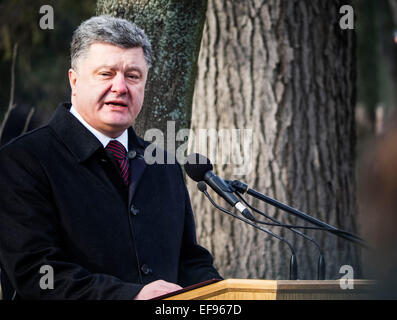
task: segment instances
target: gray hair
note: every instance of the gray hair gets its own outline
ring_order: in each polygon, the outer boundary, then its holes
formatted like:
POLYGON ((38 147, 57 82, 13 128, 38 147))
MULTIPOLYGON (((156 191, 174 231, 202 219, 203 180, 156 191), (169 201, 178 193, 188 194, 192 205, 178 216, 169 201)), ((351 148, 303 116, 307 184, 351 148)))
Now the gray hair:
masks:
POLYGON ((93 17, 83 22, 75 31, 72 38, 71 47, 71 65, 75 70, 78 58, 87 53, 89 46, 95 42, 102 42, 112 44, 120 47, 127 48, 142 47, 144 56, 148 69, 149 69, 152 64, 152 53, 150 41, 144 31, 137 26, 135 24, 124 19, 112 17, 108 15, 102 15, 100 16, 93 17))

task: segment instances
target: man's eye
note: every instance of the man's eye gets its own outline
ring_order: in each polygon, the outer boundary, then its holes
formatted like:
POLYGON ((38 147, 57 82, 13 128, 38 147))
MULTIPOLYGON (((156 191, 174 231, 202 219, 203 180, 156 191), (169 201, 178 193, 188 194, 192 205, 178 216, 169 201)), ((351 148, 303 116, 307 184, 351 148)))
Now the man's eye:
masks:
POLYGON ((111 76, 111 73, 107 72, 103 72, 99 74, 102 76, 111 76))
POLYGON ((128 78, 133 79, 139 79, 139 76, 135 74, 130 74, 132 75, 128 75, 128 78))

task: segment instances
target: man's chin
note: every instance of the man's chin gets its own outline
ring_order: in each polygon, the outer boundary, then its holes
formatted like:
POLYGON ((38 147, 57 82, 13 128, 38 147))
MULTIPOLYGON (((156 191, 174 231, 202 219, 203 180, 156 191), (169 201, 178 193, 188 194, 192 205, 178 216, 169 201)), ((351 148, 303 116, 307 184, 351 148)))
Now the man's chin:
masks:
POLYGON ((108 136, 109 134, 110 136, 114 135, 119 135, 121 134, 131 126, 132 126, 133 122, 108 122, 104 127, 104 131, 106 131, 108 136))

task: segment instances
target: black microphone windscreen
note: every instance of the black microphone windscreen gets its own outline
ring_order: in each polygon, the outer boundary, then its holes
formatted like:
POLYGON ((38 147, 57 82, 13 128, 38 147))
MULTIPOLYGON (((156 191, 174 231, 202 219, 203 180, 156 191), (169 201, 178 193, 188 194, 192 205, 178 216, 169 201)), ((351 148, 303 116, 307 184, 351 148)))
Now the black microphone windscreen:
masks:
POLYGON ((204 180, 204 176, 206 172, 213 170, 213 167, 209 159, 202 155, 197 153, 193 153, 188 156, 184 165, 185 170, 188 176, 192 179, 197 182, 204 180))

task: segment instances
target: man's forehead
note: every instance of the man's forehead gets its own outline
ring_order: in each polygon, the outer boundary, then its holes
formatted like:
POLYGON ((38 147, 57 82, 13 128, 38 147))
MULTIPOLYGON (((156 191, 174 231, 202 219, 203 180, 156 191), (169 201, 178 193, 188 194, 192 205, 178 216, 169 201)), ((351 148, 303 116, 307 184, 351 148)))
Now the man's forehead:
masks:
POLYGON ((89 45, 87 52, 88 51, 113 51, 128 52, 126 51, 134 52, 138 53, 139 52, 143 54, 143 48, 139 46, 133 47, 123 47, 112 43, 102 42, 94 42, 89 45))
POLYGON ((106 66, 110 67, 121 62, 121 61, 128 64, 130 68, 136 68, 143 69, 143 63, 146 68, 147 66, 142 47, 124 48, 110 43, 98 42, 93 42, 89 47, 84 56, 82 56, 88 64, 98 66, 106 66))

